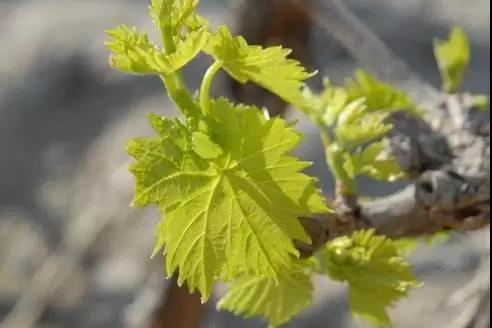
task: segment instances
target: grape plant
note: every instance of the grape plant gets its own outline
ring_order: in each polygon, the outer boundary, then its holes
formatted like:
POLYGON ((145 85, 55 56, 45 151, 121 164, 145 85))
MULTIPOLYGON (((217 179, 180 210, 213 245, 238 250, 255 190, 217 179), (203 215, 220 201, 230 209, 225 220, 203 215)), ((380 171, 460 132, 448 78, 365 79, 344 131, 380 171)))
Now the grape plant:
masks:
MULTIPOLYGON (((303 137, 295 129, 295 124, 278 117, 269 117, 266 109, 211 96, 211 87, 219 71, 223 71, 240 83, 255 83, 297 108, 319 127, 328 166, 337 182, 337 192, 347 196, 357 194, 355 179, 361 174, 377 180, 390 181, 406 178, 396 160, 387 151, 387 134, 392 128, 387 118, 396 111, 404 111, 411 115, 420 115, 420 110, 404 92, 376 79, 367 72, 359 70, 343 85, 334 85, 326 78, 321 92, 312 91, 305 82, 316 73, 307 71, 299 62, 289 58, 290 50, 280 46, 264 47, 248 44, 243 37, 233 35, 226 25, 213 29, 207 20, 197 13, 198 0, 152 0, 149 9, 153 24, 160 34, 160 43, 152 42, 147 34, 133 27, 121 25, 108 31, 109 62, 113 68, 127 73, 155 75, 161 79, 169 96, 181 113, 177 119, 149 113, 148 122, 155 132, 155 137, 131 139, 126 150, 134 159, 130 169, 136 180, 133 207, 157 205, 161 219, 157 226, 154 254, 164 253, 166 276, 178 273, 178 283, 200 293, 202 302, 208 301, 217 282, 227 283, 228 289, 216 307, 247 317, 262 316, 272 328, 286 323, 313 302, 313 285, 311 279, 314 274, 347 284, 352 313, 378 325, 389 325, 388 308, 419 285, 395 240, 376 234, 375 229, 363 229, 327 242, 307 257, 301 255, 295 242, 308 244, 312 241, 301 223, 304 218, 330 213, 332 207, 317 186, 317 179, 302 172, 311 164, 293 156, 292 151, 303 137), (188 90, 180 71, 200 54, 210 55, 212 63, 204 74, 199 91, 188 90)), ((448 40, 435 42, 435 53, 443 79, 443 89, 454 92, 461 81, 469 59, 467 37, 460 28, 454 28, 448 40)))

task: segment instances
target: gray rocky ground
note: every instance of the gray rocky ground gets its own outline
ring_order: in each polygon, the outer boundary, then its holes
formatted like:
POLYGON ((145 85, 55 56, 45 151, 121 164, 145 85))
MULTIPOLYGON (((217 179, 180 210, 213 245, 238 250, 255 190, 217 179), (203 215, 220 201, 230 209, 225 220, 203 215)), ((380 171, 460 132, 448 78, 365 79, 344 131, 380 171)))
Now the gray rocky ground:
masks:
MULTIPOLYGON (((56 290, 36 327, 121 327, 138 320, 154 297, 163 278, 160 260, 149 260, 156 214, 153 210, 138 211, 128 208, 133 182, 126 169, 129 161, 123 146, 127 138, 148 133, 143 114, 149 112, 175 114, 157 79, 123 75, 110 70, 107 65, 107 51, 103 48, 104 30, 119 23, 133 24, 150 30, 145 1, 123 1, 0 0, 0 321, 5 317, 20 294, 33 287, 30 282, 34 273, 62 239, 65 258, 80 258, 65 279, 41 287, 56 290)), ((362 1, 350 0, 351 7, 423 76, 437 84, 438 76, 432 56, 432 37, 444 35, 451 24, 459 24, 465 27, 472 40, 473 62, 465 85, 472 91, 489 93, 490 84, 490 4, 488 0, 468 0, 362 1)), ((471 278, 479 256, 488 250, 490 241, 488 231, 457 236, 444 245, 420 247, 412 257, 418 276, 427 284, 391 311, 397 327, 453 327, 463 308, 446 304, 451 294, 471 278)), ((344 288, 319 277, 316 281, 316 303, 287 327, 363 327, 361 323, 352 321, 348 313, 344 288)), ((339 47, 318 31, 313 32, 313 42, 320 71, 335 80, 343 80, 356 66, 339 47)), ((329 191, 332 182, 326 170, 315 129, 302 119, 298 126, 307 136, 298 151, 300 155, 315 162, 310 172, 320 177, 323 188, 329 191)), ((240 319, 228 314, 215 312, 211 303, 204 327, 263 327, 261 321, 240 319)), ((202 11, 216 24, 225 20, 230 2, 225 0, 203 1, 202 11)), ((208 62, 202 58, 185 71, 189 86, 196 87, 208 62)), ((380 195, 393 191, 395 187, 361 181, 363 194, 380 195)))

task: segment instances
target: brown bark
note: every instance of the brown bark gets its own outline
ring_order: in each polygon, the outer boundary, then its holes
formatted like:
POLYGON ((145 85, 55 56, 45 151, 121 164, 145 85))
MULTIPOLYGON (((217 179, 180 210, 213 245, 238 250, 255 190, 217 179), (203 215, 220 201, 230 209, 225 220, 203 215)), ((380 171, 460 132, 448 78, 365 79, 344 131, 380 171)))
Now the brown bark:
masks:
POLYGON ((204 309, 200 300, 200 295, 196 293, 190 294, 187 287, 184 285, 179 287, 177 283, 176 275, 174 275, 168 285, 163 289, 160 302, 155 309, 151 319, 150 328, 192 328, 199 327, 199 325, 203 316, 204 309))

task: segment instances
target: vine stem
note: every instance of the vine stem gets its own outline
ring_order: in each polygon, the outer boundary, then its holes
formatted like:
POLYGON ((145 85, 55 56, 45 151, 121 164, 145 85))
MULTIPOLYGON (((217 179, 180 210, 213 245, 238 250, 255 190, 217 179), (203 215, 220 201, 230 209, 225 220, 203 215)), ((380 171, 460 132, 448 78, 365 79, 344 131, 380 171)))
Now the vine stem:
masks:
MULTIPOLYGON (((169 96, 183 113, 186 116, 191 116, 196 109, 196 106, 189 90, 184 82, 180 71, 179 70, 167 75, 161 75, 160 77, 165 86, 169 96)), ((164 47, 167 54, 172 53, 176 51, 176 46, 172 36, 171 28, 167 27, 162 30, 161 36, 164 47)))
POLYGON ((215 61, 207 70, 205 74, 201 85, 200 92, 200 106, 204 114, 208 114, 210 111, 210 103, 209 96, 212 83, 215 77, 218 72, 222 67, 222 62, 215 61))
POLYGON ((170 75, 161 75, 160 77, 164 84, 165 84, 168 95, 182 112, 186 116, 192 116, 193 112, 196 111, 196 105, 188 89, 183 81, 179 72, 176 72, 170 75))
POLYGON ((330 133, 329 128, 322 118, 323 114, 316 110, 307 107, 303 109, 305 113, 319 129, 325 153, 326 162, 336 181, 337 188, 336 188, 335 193, 343 197, 351 197, 356 195, 356 188, 354 179, 350 177, 343 165, 345 161, 343 157, 343 146, 333 142, 330 137, 330 133))
POLYGON ((330 139, 328 133, 322 130, 321 134, 321 138, 323 142, 327 164, 331 171, 336 181, 337 188, 336 193, 345 196, 350 196, 356 194, 356 189, 354 180, 348 175, 343 165, 345 160, 343 157, 343 152, 339 145, 335 143, 330 142, 330 139))

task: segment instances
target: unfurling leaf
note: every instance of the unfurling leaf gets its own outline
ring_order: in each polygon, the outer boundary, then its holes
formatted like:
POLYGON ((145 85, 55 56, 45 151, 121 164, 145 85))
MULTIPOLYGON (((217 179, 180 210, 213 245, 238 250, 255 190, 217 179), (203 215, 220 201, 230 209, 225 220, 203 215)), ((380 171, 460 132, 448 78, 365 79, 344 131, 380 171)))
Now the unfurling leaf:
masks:
POLYGON ((162 68, 159 59, 165 56, 157 46, 149 40, 146 33, 140 32, 136 29, 123 25, 121 25, 111 30, 107 30, 107 34, 112 39, 105 44, 112 52, 110 59, 111 66, 122 71, 128 72, 145 74, 157 72, 168 68, 162 68))
POLYGON ((180 29, 184 27, 192 31, 209 24, 208 22, 196 14, 196 10, 199 0, 151 0, 150 13, 155 26, 162 31, 169 29, 169 31, 172 36, 176 36, 180 34, 180 29))
POLYGON ((415 114, 420 114, 419 110, 406 93, 398 89, 393 86, 377 80, 372 75, 365 71, 361 70, 357 70, 354 75, 353 79, 348 80, 345 86, 333 86, 329 80, 325 80, 323 89, 317 100, 317 106, 321 108, 324 123, 328 126, 335 126, 338 119, 344 117, 344 115, 350 115, 353 119, 360 118, 363 114, 380 113, 377 115, 387 114, 398 111, 404 111, 415 114))
POLYGON ((391 114, 400 111, 408 112, 414 115, 418 115, 419 111, 407 94, 390 85, 377 80, 365 71, 357 70, 353 80, 349 80, 344 87, 334 86, 326 79, 322 93, 316 100, 316 104, 321 108, 318 112, 322 113, 322 122, 329 130, 328 134, 330 141, 326 146, 327 156, 330 168, 336 177, 343 180, 345 186, 354 185, 354 179, 359 175, 365 175, 378 180, 393 181, 404 176, 396 159, 390 156, 383 151, 382 141, 393 127, 389 120, 391 114), (331 153, 336 149, 339 153, 336 167, 334 167, 335 162, 331 153))
POLYGON ((447 40, 434 39, 434 54, 441 74, 443 90, 449 93, 457 92, 463 80, 470 61, 470 47, 468 39, 463 29, 459 27, 453 27, 447 40))
POLYGON ((358 175, 364 175, 377 180, 392 182, 403 177, 404 173, 395 158, 387 153, 387 151, 383 141, 371 143, 362 149, 351 155, 349 160, 354 168, 354 177, 358 175))
POLYGON ((348 95, 348 100, 350 101, 361 98, 365 98, 365 103, 369 112, 378 111, 392 112, 395 111, 404 111, 417 114, 420 112, 409 96, 403 91, 391 85, 378 80, 366 71, 359 69, 354 73, 354 79, 349 80, 346 85, 345 89, 348 95))
POLYGON ((361 145, 382 137, 392 129, 392 125, 385 122, 390 114, 382 112, 377 112, 379 113, 361 114, 359 118, 348 123, 338 125, 335 130, 337 141, 350 147, 361 145))
POLYGON ((349 289, 349 300, 352 312, 375 324, 390 325, 387 309, 400 299, 406 296, 411 288, 420 286, 412 273, 408 264, 402 259, 394 242, 386 237, 375 235, 374 229, 355 232, 351 237, 340 237, 329 243, 317 254, 321 270, 329 275, 332 279, 348 283, 349 289))
POLYGON ((130 169, 136 176, 136 192, 133 204, 141 207, 151 203, 158 204, 163 215, 163 223, 158 226, 157 249, 164 247, 166 255, 166 267, 169 275, 179 268, 179 284, 186 282, 190 289, 198 289, 204 301, 210 296, 213 282, 220 277, 227 280, 242 274, 279 280, 280 274, 292 265, 292 259, 299 254, 293 244, 293 239, 308 242, 309 238, 297 218, 327 211, 324 200, 315 186, 315 180, 301 173, 309 164, 287 155, 300 142, 300 136, 282 120, 277 118, 266 120, 259 109, 245 106, 234 106, 222 99, 211 103, 211 113, 194 126, 184 124, 177 120, 164 119, 154 115, 150 117, 150 122, 159 136, 151 139, 135 139, 128 144, 128 151, 136 160, 130 169), (196 134, 199 126, 202 130, 196 134))
POLYGON ((136 30, 136 29, 122 25, 106 33, 113 39, 105 43, 112 52, 110 59, 111 66, 125 72, 141 74, 159 74, 168 75, 178 70, 194 58, 201 50, 207 41, 209 33, 205 27, 199 30, 191 32, 185 40, 178 40, 175 51, 170 53, 166 53, 149 40, 147 34, 136 30))

